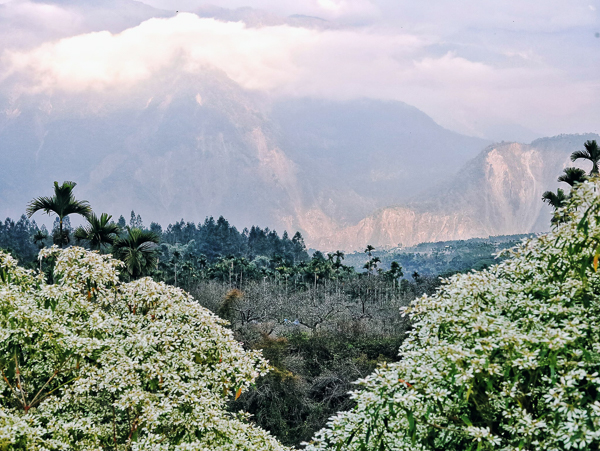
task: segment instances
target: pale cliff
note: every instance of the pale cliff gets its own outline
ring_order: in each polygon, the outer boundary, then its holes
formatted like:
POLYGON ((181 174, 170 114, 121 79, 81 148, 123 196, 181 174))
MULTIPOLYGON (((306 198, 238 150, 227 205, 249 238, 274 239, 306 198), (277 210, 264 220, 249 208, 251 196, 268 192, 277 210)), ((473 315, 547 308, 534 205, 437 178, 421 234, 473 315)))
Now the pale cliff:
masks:
MULTIPOLYGON (((543 231, 548 229, 551 209, 541 201, 542 192, 558 187, 556 179, 565 167, 573 165, 568 157, 575 150, 582 148, 583 142, 588 139, 597 139, 597 135, 566 135, 536 140, 531 144, 503 143, 490 146, 463 168, 451 182, 437 185, 407 205, 382 208, 353 225, 330 230, 325 234, 308 242, 315 248, 331 250, 335 249, 360 250, 369 243, 377 247, 408 246, 421 242, 462 239, 543 231)), ((582 167, 588 169, 583 162, 582 167)))

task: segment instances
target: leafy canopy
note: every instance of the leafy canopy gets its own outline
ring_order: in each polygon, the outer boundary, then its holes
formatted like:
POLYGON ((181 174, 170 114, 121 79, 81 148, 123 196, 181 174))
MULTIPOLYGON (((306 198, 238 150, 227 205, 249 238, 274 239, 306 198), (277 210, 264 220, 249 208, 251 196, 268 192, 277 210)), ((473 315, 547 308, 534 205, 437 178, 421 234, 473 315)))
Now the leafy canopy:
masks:
POLYGON ((100 250, 111 245, 117 240, 120 229, 116 223, 110 221, 112 216, 103 212, 99 218, 95 213, 90 213, 87 218, 87 224, 76 229, 74 235, 76 239, 87 241, 92 249, 96 250, 100 250))
POLYGON ((124 262, 127 273, 133 278, 137 278, 148 274, 148 273, 156 263, 156 260, 159 249, 158 244, 161 238, 153 232, 136 228, 126 227, 126 234, 114 240, 112 248, 112 253, 124 262))
POLYGON ((41 251, 40 258, 55 258, 54 285, 46 284, 43 276, 19 267, 14 259, 0 252, 0 449, 23 450, 284 450, 267 432, 249 424, 244 413, 230 414, 225 409, 228 397, 240 396, 268 366, 259 353, 244 351, 223 326, 224 322, 200 306, 183 291, 146 278, 121 284, 117 273, 122 263, 100 254, 75 247, 61 251, 55 246, 41 251))
POLYGON ((352 393, 357 407, 331 419, 327 429, 321 430, 306 450, 541 450, 598 449, 600 445, 600 276, 598 270, 600 255, 600 181, 596 179, 576 185, 564 208, 558 209, 565 221, 548 234, 527 242, 513 252, 513 258, 484 271, 452 276, 435 295, 415 300, 407 310, 415 325, 400 349, 400 361, 380 368, 360 382, 362 389, 352 393))
POLYGON ((73 193, 76 183, 67 181, 60 185, 55 180, 54 185, 54 195, 51 197, 40 197, 33 200, 28 204, 27 211, 29 218, 36 212, 41 210, 48 214, 56 214, 61 220, 66 216, 72 214, 79 214, 86 217, 90 214, 92 210, 87 201, 80 201, 76 200, 73 193))

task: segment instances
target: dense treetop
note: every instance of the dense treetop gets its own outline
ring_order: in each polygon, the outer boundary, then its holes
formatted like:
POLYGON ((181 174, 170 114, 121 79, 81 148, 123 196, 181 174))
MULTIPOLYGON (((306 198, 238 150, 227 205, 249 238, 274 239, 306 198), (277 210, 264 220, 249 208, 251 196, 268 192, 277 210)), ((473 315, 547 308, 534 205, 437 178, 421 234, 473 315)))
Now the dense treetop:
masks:
POLYGON ((128 283, 120 282, 118 272, 121 262, 75 246, 62 251, 55 246, 41 251, 41 258, 55 260, 53 284, 47 284, 43 276, 19 267, 11 256, 0 252, 0 443, 0 449, 25 450, 79 450, 102 449, 153 450, 284 450, 267 432, 248 423, 244 414, 228 413, 225 408, 228 397, 239 397, 268 367, 258 352, 244 351, 221 320, 202 307, 183 291, 145 277, 128 283))

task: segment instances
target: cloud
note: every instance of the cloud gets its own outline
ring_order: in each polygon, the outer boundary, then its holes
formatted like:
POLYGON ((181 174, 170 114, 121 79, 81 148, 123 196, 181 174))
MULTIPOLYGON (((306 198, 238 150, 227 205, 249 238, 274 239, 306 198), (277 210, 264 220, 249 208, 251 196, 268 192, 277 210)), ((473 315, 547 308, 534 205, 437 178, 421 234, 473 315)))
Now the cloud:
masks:
POLYGON ((31 51, 7 51, 3 57, 4 64, 8 69, 4 77, 16 73, 28 74, 35 90, 56 90, 79 91, 89 89, 101 89, 116 85, 127 87, 149 78, 154 74, 168 67, 189 72, 199 71, 207 65, 222 70, 231 78, 247 89, 266 89, 274 87, 294 76, 295 68, 290 58, 298 46, 305 45, 314 39, 314 33, 309 30, 284 26, 257 29, 247 28, 240 22, 220 22, 213 19, 202 19, 192 14, 180 14, 170 19, 152 19, 116 35, 106 31, 80 35, 45 44, 31 51))
MULTIPOLYGON (((571 68, 558 67, 530 47, 503 43, 488 44, 486 58, 479 58, 476 44, 458 45, 435 33, 408 32, 377 27, 348 27, 320 30, 285 25, 250 27, 241 22, 223 22, 186 13, 167 19, 151 19, 115 35, 107 31, 83 34, 44 44, 32 50, 5 51, 0 60, 1 90, 20 88, 30 92, 107 92, 106 101, 118 102, 124 92, 159 77, 186 74, 188 80, 208 69, 218 69, 245 89, 265 91, 277 96, 308 96, 341 99, 364 97, 401 100, 420 108, 444 126, 464 132, 480 135, 495 122, 518 123, 544 134, 577 131, 593 131, 600 118, 596 106, 600 98, 598 83, 584 77, 574 77, 571 68)), ((350 11, 363 3, 340 0, 315 0, 315 7, 350 11)))
POLYGON ((181 13, 171 19, 152 19, 118 34, 103 32, 89 33, 44 44, 31 51, 6 51, 2 60, 7 69, 4 78, 17 73, 28 75, 32 82, 32 89, 37 91, 102 89, 111 86, 120 85, 127 87, 140 82, 167 68, 190 73, 197 73, 208 67, 218 69, 246 89, 272 90, 281 92, 294 91, 314 79, 316 74, 330 75, 337 80, 343 80, 345 72, 353 71, 352 79, 366 77, 374 70, 373 63, 386 73, 398 66, 395 57, 413 52, 424 45, 424 41, 408 34, 389 36, 349 30, 320 31, 286 25, 256 28, 247 27, 242 22, 223 22, 186 13, 181 13))

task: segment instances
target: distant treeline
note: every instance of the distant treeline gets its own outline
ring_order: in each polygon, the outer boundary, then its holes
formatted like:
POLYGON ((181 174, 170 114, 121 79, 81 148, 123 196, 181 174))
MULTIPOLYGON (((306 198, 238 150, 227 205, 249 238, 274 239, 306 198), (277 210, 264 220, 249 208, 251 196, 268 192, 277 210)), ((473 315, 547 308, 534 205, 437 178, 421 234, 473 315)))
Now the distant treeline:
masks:
POLYGON ((179 244, 186 244, 194 241, 192 249, 195 253, 204 255, 210 263, 223 256, 242 257, 253 259, 261 255, 270 258, 278 256, 289 265, 293 265, 309 259, 304 240, 300 232, 296 232, 291 239, 285 230, 280 238, 276 231, 268 228, 262 229, 254 225, 249 230, 245 227, 241 233, 222 216, 216 220, 212 217, 205 218, 204 223, 196 225, 192 222, 180 221, 170 225, 164 230, 156 223, 151 224, 151 229, 161 237, 161 241, 172 245, 179 244))
MULTIPOLYGON (((502 250, 516 246, 521 240, 533 236, 528 234, 418 244, 412 247, 345 254, 339 251, 326 255, 318 251, 309 257, 301 232, 296 232, 291 239, 286 231, 281 236, 274 230, 253 226, 240 231, 222 216, 217 219, 210 217, 199 223, 180 221, 170 224, 165 228, 154 221, 146 228, 141 217, 132 210, 129 222, 122 215, 116 222, 123 231, 128 227, 152 231, 159 237, 160 241, 156 254, 159 262, 151 274, 154 278, 189 289, 197 280, 219 280, 240 288, 244 280, 279 280, 292 288, 304 288, 331 280, 345 280, 361 275, 382 275, 391 282, 401 277, 412 280, 425 276, 445 276, 473 269, 483 269, 500 261, 494 256, 502 250), (393 261, 396 268, 392 272, 393 261)), ((10 218, 0 222, 0 248, 10 252, 25 266, 35 267, 37 254, 40 248, 51 245, 58 228, 58 220, 54 222, 52 234, 24 215, 16 221, 10 218)), ((87 245, 74 238, 68 216, 63 223, 71 244, 87 245)))
MULTIPOLYGON (((473 270, 481 270, 498 263, 506 257, 495 257, 503 250, 513 248, 525 239, 532 238, 536 234, 518 234, 483 238, 476 238, 465 240, 442 241, 431 243, 421 243, 414 246, 389 250, 374 250, 372 254, 380 259, 380 266, 383 270, 390 268, 392 262, 398 262, 403 270, 405 277, 412 277, 415 273, 421 276, 448 276, 452 274, 473 270)), ((345 263, 357 269, 362 268, 366 260, 365 253, 355 252, 346 255, 345 263)))
MULTIPOLYGON (((207 217, 203 223, 186 222, 182 220, 168 225, 164 231, 160 224, 152 222, 148 228, 144 227, 141 216, 132 211, 129 224, 122 215, 117 222, 122 231, 128 226, 152 231, 160 237, 161 243, 172 245, 187 245, 186 252, 204 258, 209 265, 222 257, 246 258, 252 260, 259 256, 270 258, 276 257, 291 266, 310 259, 301 233, 297 231, 291 239, 286 231, 280 237, 276 231, 253 226, 249 230, 245 227, 241 232, 221 216, 216 220, 212 217, 207 217)), ((0 248, 9 252, 24 265, 33 263, 40 248, 51 245, 58 229, 58 219, 54 222, 53 229, 49 234, 45 226, 39 227, 36 222, 23 215, 17 221, 7 217, 4 222, 0 221, 0 248)), ((85 245, 73 237, 73 229, 67 216, 63 226, 69 238, 69 244, 85 245)))

